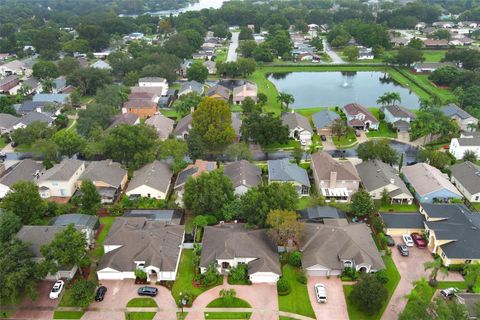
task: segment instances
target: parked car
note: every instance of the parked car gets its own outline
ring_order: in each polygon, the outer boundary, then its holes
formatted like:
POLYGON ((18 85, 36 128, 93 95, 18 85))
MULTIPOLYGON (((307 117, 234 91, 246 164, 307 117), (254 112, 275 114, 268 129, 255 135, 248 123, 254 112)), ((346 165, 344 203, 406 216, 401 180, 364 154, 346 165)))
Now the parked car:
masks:
POLYGON ((445 289, 444 289, 440 291, 441 295, 446 299, 451 299, 455 294, 456 293, 460 291, 456 288, 451 288, 453 287, 445 289))
POLYGON ((395 245, 395 242, 393 238, 389 235, 385 235, 386 241, 387 246, 391 247, 395 245))
POLYGON ((321 141, 327 141, 327 140, 325 135, 321 135, 321 137, 320 135, 321 141))
POLYGON ((425 248, 427 247, 427 243, 422 236, 418 233, 413 233, 412 232, 411 237, 413 240, 413 241, 418 248, 425 248))
POLYGON ((413 239, 412 239, 410 235, 406 234, 405 234, 403 235, 402 236, 403 240, 406 246, 411 247, 415 246, 414 245, 413 239))
POLYGON ((408 247, 406 245, 398 244, 397 247, 399 251, 402 256, 409 256, 409 254, 408 247))
POLYGON ((154 287, 146 286, 138 289, 138 295, 143 296, 147 296, 154 297, 157 295, 158 291, 158 289, 154 287))
POLYGON ((51 299, 58 299, 64 287, 64 281, 60 280, 57 280, 54 284, 49 295, 50 300, 51 299))
POLYGON ((327 297, 325 284, 318 283, 314 285, 317 302, 322 303, 326 303, 327 301, 327 297))
POLYGON ((105 286, 101 286, 97 289, 95 297, 95 301, 103 301, 106 293, 107 292, 107 288, 105 286))

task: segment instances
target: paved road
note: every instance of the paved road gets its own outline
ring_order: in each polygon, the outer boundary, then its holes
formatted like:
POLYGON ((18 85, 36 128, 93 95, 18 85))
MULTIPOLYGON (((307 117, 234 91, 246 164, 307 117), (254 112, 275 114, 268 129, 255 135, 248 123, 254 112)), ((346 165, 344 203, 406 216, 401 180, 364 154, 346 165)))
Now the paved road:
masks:
POLYGON ((325 53, 329 55, 332 60, 332 63, 336 64, 340 64, 345 63, 341 57, 334 51, 331 48, 326 39, 323 39, 323 42, 325 53))
POLYGON ((229 47, 226 61, 229 62, 233 62, 237 60, 237 53, 236 51, 238 47, 239 41, 239 32, 232 32, 232 36, 230 45, 229 47))

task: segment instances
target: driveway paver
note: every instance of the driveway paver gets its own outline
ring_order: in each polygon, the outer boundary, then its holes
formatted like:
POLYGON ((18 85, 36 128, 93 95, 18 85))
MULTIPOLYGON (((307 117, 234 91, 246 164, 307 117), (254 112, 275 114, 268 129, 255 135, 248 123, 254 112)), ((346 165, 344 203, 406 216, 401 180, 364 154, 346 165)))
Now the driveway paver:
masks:
POLYGON ((329 279, 326 277, 308 277, 308 291, 311 304, 315 312, 316 319, 349 320, 346 302, 341 279, 336 277, 332 277, 329 279), (323 283, 326 287, 328 302, 323 304, 318 303, 315 296, 314 287, 315 283, 323 283))
POLYGON ((55 299, 53 300, 49 298, 49 294, 53 285, 55 281, 41 281, 37 287, 37 299, 33 301, 26 297, 22 302, 19 307, 22 308, 32 308, 31 310, 25 309, 18 310, 14 314, 15 319, 53 319, 53 310, 56 308, 60 301, 60 299, 55 299), (33 308, 38 308, 34 311, 33 308), (44 308, 44 310, 40 309, 44 308))

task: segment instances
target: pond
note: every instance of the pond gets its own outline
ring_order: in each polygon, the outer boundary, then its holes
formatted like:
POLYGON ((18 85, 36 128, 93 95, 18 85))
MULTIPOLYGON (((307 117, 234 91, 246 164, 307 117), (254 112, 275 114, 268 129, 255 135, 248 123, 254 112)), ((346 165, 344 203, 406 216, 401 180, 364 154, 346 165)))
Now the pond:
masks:
POLYGON ((279 92, 285 92, 293 95, 296 101, 289 107, 294 108, 305 108, 322 107, 341 106, 355 102, 363 105, 367 107, 374 107, 378 106, 376 102, 379 96, 387 92, 398 92, 402 98, 401 105, 409 109, 418 109, 419 105, 418 96, 408 89, 400 85, 391 78, 387 73, 375 71, 360 72, 299 72, 273 73, 268 75, 268 79, 274 84, 279 92))

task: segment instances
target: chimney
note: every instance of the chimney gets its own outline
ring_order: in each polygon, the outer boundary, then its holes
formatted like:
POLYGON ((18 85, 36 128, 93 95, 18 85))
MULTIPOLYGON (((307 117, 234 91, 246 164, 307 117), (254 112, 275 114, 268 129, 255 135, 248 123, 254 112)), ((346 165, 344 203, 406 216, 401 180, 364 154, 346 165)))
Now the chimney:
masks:
POLYGON ((330 173, 330 188, 336 188, 337 176, 337 172, 333 171, 331 172, 330 173))
POLYGON ((391 184, 394 184, 395 183, 395 179, 393 178, 391 178, 390 181, 391 184))

